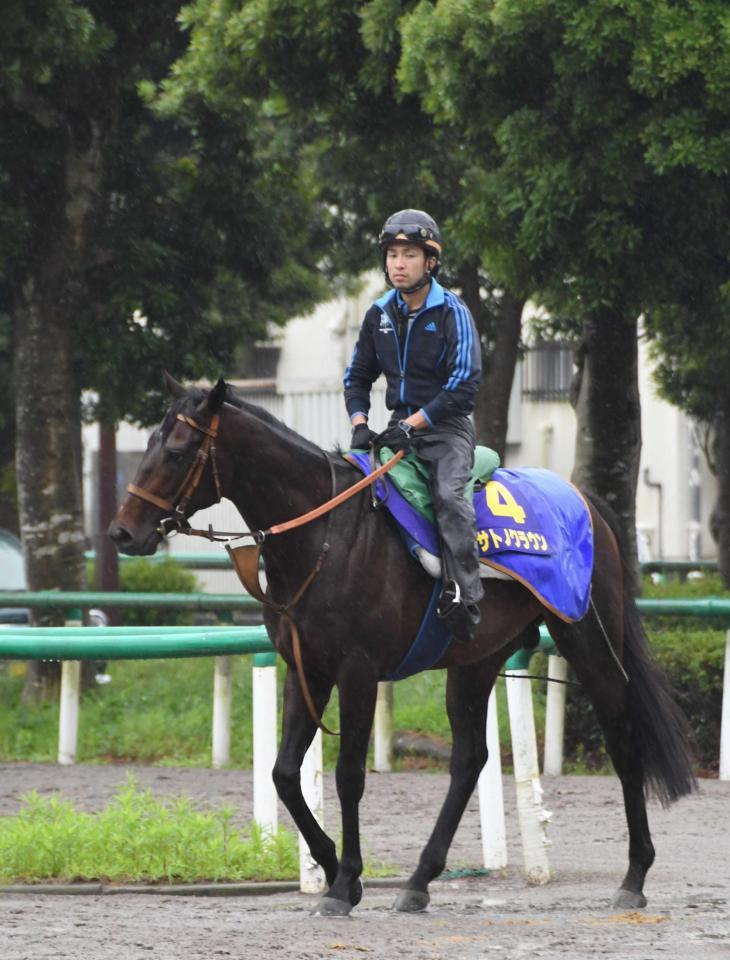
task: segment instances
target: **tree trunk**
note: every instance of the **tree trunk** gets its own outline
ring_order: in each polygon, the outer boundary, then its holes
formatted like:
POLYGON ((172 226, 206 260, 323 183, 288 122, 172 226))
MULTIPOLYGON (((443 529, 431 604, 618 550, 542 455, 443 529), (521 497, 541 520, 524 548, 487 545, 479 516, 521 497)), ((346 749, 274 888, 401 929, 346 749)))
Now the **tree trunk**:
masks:
MULTIPOLYGON (((95 578, 97 590, 105 592, 116 592, 119 586, 119 564, 118 551, 107 534, 107 529, 117 510, 117 477, 116 428, 100 422, 99 427, 98 487, 98 531, 95 547, 95 578)), ((106 610, 110 625, 118 625, 118 609, 112 608, 106 610)))
POLYGON ((622 318, 606 312, 598 314, 585 324, 578 359, 575 399, 577 426, 575 461, 571 479, 578 487, 597 494, 606 500, 617 516, 620 527, 623 551, 630 568, 635 590, 640 591, 640 581, 636 546, 635 505, 641 447, 641 414, 638 381, 638 327, 636 318, 622 318))
MULTIPOLYGON (((44 284, 42 275, 27 282, 17 303, 16 315, 16 462, 19 496, 19 515, 28 586, 31 591, 46 589, 79 590, 84 584, 84 550, 79 433, 79 390, 73 366, 72 326, 55 283, 44 284)), ((26 678, 24 698, 49 697, 59 672, 57 666, 32 660, 26 678)), ((32 619, 42 625, 63 623, 65 611, 56 609, 38 611, 32 619)))
POLYGON ((719 571, 725 585, 730 587, 730 397, 718 397, 719 409, 713 424, 711 468, 717 479, 717 496, 710 519, 710 527, 711 533, 717 544, 717 554, 719 571))
MULTIPOLYGON (((491 353, 483 355, 484 370, 480 390, 477 396, 474 417, 478 441, 494 449, 504 459, 508 426, 509 405, 521 334, 521 321, 525 300, 506 291, 499 298, 491 353)), ((467 271, 459 278, 462 296, 473 316, 483 344, 487 341, 490 331, 492 314, 485 306, 480 296, 480 283, 478 273, 476 269, 467 271)))
MULTIPOLYGON (((56 172, 59 179, 46 212, 45 230, 38 230, 38 244, 23 276, 17 279, 12 296, 15 335, 16 467, 19 498, 19 517, 29 591, 47 589, 80 590, 85 584, 80 423, 80 386, 74 363, 74 319, 85 304, 84 271, 93 260, 94 230, 104 209, 101 191, 103 130, 96 118, 73 113, 73 124, 57 117, 47 120, 56 135, 65 136, 64 164, 56 172)), ((58 666, 31 660, 27 674, 23 698, 43 698, 51 695, 59 672, 58 666)), ((66 610, 39 610, 33 621, 45 625, 63 623, 66 610)))

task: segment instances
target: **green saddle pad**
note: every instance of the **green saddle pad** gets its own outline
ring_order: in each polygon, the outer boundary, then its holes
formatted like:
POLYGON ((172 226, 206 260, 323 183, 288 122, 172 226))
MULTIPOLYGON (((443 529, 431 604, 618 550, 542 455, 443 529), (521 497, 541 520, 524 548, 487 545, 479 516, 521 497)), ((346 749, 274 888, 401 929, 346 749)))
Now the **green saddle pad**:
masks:
MULTIPOLYGON (((435 523, 435 518, 428 483, 429 474, 427 465, 421 461, 413 450, 409 450, 405 457, 389 471, 388 475, 404 498, 430 522, 435 523)), ((470 478, 465 487, 465 496, 472 497, 476 482, 486 483, 494 472, 500 465, 499 455, 493 449, 477 445, 475 449, 474 463, 470 478)), ((380 449, 381 464, 393 458, 393 453, 387 446, 380 449)))

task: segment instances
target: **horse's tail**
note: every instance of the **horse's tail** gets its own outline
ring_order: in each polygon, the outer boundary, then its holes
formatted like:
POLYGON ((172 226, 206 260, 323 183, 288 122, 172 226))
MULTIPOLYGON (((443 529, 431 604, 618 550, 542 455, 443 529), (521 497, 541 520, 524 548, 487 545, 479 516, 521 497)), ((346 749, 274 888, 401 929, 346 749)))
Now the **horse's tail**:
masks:
POLYGON ((648 639, 633 594, 632 582, 625 559, 619 525, 611 508, 599 497, 591 494, 587 496, 615 535, 621 555, 624 595, 624 644, 623 665, 629 678, 628 691, 630 717, 635 745, 644 773, 644 786, 646 794, 653 793, 664 807, 696 789, 697 785, 692 768, 691 734, 686 718, 674 699, 672 688, 664 672, 652 658, 648 639))

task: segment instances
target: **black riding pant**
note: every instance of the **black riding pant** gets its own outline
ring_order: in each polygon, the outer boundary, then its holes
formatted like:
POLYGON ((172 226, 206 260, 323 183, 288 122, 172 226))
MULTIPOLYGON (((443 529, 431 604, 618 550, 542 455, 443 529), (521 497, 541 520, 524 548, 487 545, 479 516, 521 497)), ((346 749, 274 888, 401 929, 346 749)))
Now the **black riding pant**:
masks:
POLYGON ((483 595, 479 574, 478 550, 476 540, 476 521, 472 502, 464 496, 464 488, 469 479, 474 459, 475 433, 471 421, 465 417, 456 417, 439 423, 416 435, 413 446, 418 456, 429 467, 431 492, 442 548, 442 562, 444 566, 444 578, 450 578, 458 582, 464 602, 477 603, 483 595))

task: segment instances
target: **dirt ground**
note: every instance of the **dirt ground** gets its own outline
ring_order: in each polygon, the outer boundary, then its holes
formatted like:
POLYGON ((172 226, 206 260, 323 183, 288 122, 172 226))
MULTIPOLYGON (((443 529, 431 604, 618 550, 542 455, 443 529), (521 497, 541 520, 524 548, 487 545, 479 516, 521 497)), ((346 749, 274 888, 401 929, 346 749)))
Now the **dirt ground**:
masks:
MULTIPOLYGON (((510 867, 489 877, 446 880, 433 883, 431 907, 422 915, 402 915, 390 910, 396 891, 366 884, 364 900, 349 918, 335 920, 309 916, 315 899, 295 892, 253 897, 199 897, 143 894, 81 895, 0 894, 0 960, 147 960, 211 960, 215 958, 358 958, 369 955, 384 960, 481 960, 485 958, 635 958, 639 960, 712 960, 730 957, 730 783, 703 779, 699 793, 666 811, 652 804, 649 815, 658 858, 645 886, 649 904, 644 911, 621 913, 611 907, 611 897, 626 870, 627 838, 618 783, 613 777, 568 777, 544 780, 546 807, 552 811, 550 862, 555 877, 546 887, 527 887, 522 876, 512 782, 504 777, 510 867)), ((87 811, 101 808, 130 771, 157 794, 188 795, 199 803, 235 803, 243 820, 250 819, 252 803, 251 774, 239 771, 103 766, 60 767, 41 764, 0 764, 0 815, 16 812, 21 793, 58 791, 87 811)), ((432 826, 447 784, 445 773, 369 774, 362 810, 362 833, 365 855, 396 866, 405 876, 413 867, 432 826)), ((479 867, 481 851, 477 800, 474 796, 455 839, 448 868, 479 867)), ((332 776, 326 778, 326 822, 336 836, 339 832, 332 776)), ((291 824, 282 809, 279 822, 291 824)))

